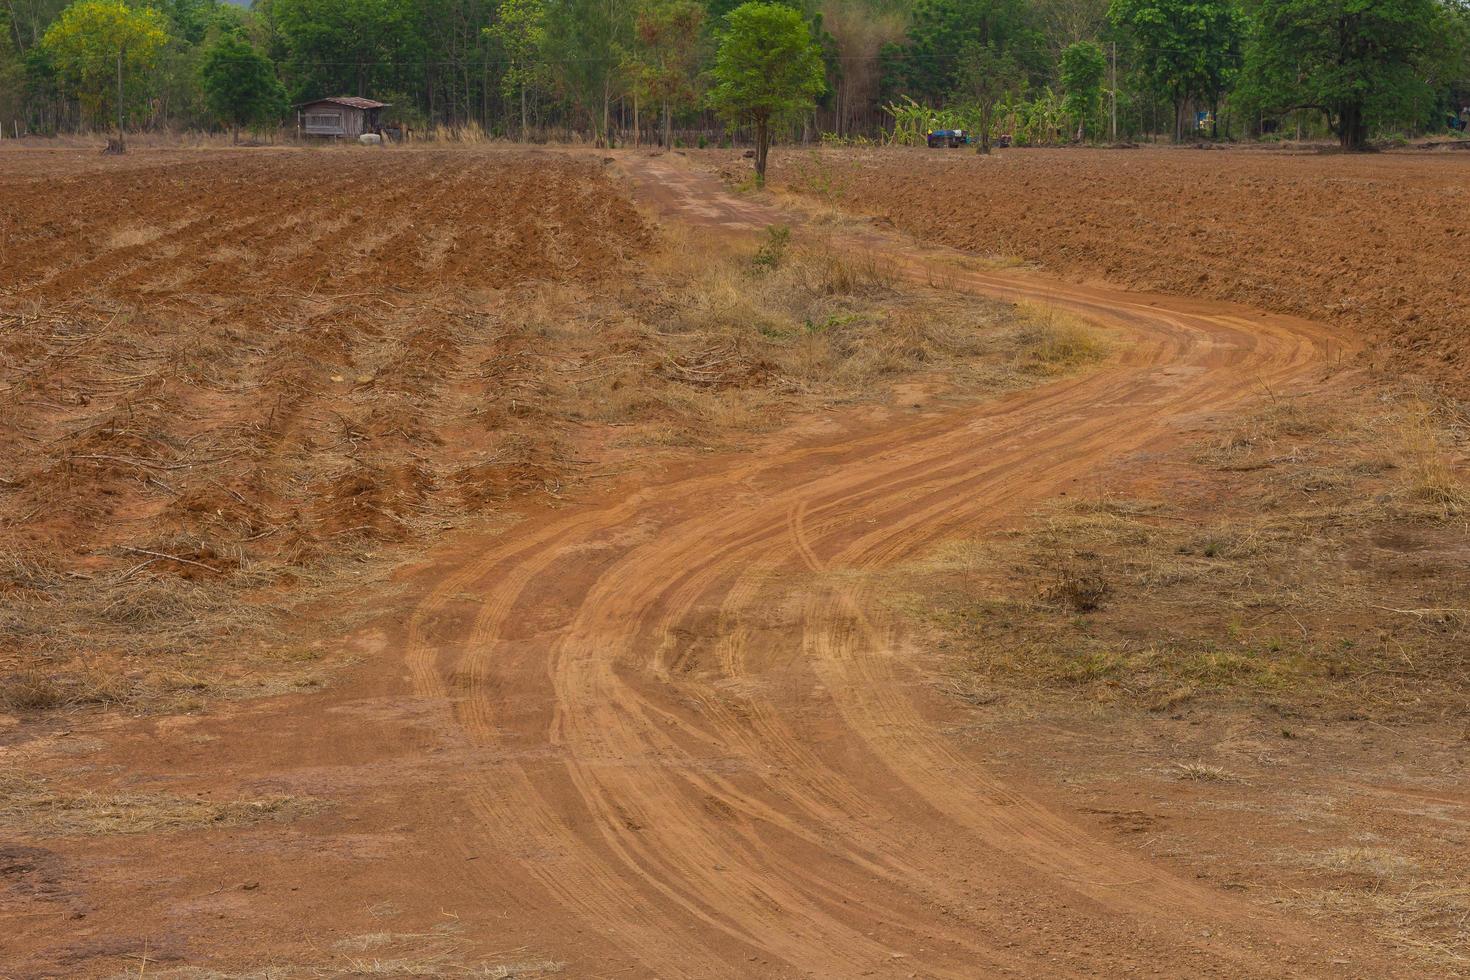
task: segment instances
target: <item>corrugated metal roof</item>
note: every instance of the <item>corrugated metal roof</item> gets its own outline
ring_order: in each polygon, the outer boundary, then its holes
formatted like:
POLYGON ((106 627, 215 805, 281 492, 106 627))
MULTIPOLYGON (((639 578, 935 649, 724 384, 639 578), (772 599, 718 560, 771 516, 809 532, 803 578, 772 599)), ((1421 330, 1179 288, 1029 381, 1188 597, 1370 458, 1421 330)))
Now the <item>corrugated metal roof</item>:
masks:
POLYGON ((341 96, 316 99, 297 104, 297 108, 324 103, 331 103, 359 109, 371 109, 388 107, 392 104, 379 102, 374 100, 359 97, 347 96, 341 96))

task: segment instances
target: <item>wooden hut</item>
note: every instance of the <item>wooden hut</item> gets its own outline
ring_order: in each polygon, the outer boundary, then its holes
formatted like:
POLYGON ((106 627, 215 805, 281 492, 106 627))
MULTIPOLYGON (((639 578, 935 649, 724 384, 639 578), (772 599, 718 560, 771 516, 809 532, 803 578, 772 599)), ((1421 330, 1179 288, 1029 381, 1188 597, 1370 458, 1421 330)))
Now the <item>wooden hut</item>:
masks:
POLYGON ((381 133, 380 114, 389 104, 359 97, 341 96, 320 99, 296 105, 300 135, 315 137, 355 139, 365 133, 381 133))

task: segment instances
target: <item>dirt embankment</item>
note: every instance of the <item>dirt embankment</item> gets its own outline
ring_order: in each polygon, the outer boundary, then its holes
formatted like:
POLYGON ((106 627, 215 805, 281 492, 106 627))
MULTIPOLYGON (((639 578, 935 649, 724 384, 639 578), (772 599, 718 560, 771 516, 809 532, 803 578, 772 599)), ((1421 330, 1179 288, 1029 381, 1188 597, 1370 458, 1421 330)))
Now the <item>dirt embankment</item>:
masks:
POLYGON ((1382 344, 1374 359, 1432 377, 1459 397, 1470 396, 1470 201, 1470 156, 1398 154, 1354 156, 1167 150, 1011 150, 983 159, 972 153, 887 149, 793 154, 778 163, 773 184, 838 207, 886 218, 908 233, 951 246, 1035 261, 1060 274, 1099 276, 1130 287, 1223 299, 1350 325, 1382 344))

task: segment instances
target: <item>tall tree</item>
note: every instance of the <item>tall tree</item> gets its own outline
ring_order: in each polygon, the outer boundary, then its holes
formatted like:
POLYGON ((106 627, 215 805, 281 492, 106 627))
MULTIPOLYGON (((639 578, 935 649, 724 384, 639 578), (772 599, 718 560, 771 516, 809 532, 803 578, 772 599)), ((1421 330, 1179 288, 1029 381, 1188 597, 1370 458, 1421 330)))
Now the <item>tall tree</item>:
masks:
POLYGON ((1443 10, 1435 0, 1253 0, 1253 23, 1248 51, 1246 91, 1252 102, 1272 112, 1314 108, 1324 113, 1343 150, 1360 150, 1366 146, 1372 122, 1394 114, 1416 115, 1427 110, 1432 94, 1420 69, 1435 40, 1434 27, 1443 10))
POLYGON ((975 111, 976 125, 980 139, 976 151, 981 154, 990 154, 997 105, 1024 88, 1026 83, 1025 72, 1011 52, 999 49, 995 45, 972 43, 965 51, 963 61, 963 79, 961 97, 972 103, 975 111))
POLYGON ((1103 80, 1107 66, 1105 54, 1100 46, 1094 41, 1079 41, 1067 47, 1060 60, 1059 73, 1068 111, 1078 120, 1077 139, 1082 140, 1086 133, 1086 123, 1096 115, 1100 100, 1103 80))
POLYGON ((1108 14, 1113 24, 1130 34, 1136 49, 1134 62, 1147 82, 1169 98, 1174 105, 1176 142, 1183 140, 1184 112, 1190 99, 1201 98, 1216 101, 1240 63, 1242 24, 1240 15, 1232 0, 1113 0, 1108 14))
POLYGON ((497 8, 494 24, 484 29, 486 34, 497 46, 504 63, 501 79, 502 93, 508 102, 519 101, 520 140, 528 139, 528 91, 543 78, 545 71, 539 59, 545 40, 545 0, 501 0, 497 8))
POLYGON ((1108 26, 1108 12, 1109 0, 1034 0, 1039 19, 1053 57, 1058 59, 1068 46, 1077 42, 1101 37, 1108 26))
POLYGON ((639 87, 661 107, 662 146, 671 147, 673 111, 693 103, 698 96, 699 46, 706 10, 697 0, 646 0, 637 11, 635 22, 636 42, 630 66, 639 87))
POLYGON ((610 107, 620 77, 625 52, 631 38, 632 9, 627 0, 555 0, 547 10, 545 51, 548 59, 554 65, 565 93, 591 120, 597 145, 602 146, 609 143, 610 107))
POLYGON ((284 112, 286 99, 284 90, 269 59, 243 38, 232 33, 223 33, 205 53, 200 69, 200 77, 208 107, 218 120, 232 129, 234 143, 238 143, 240 127, 278 120, 284 112))
POLYGON ((1036 26, 1031 6, 1024 0, 915 0, 906 43, 900 57, 902 80, 909 95, 934 104, 963 89, 970 55, 981 45, 999 55, 1009 53, 1016 64, 1029 72, 1039 72, 1047 66, 1042 36, 1036 26))
POLYGON ((153 8, 130 8, 120 0, 78 0, 63 11, 45 33, 42 44, 55 68, 71 85, 96 119, 104 117, 109 103, 115 108, 119 151, 124 148, 126 78, 143 76, 154 67, 159 53, 168 40, 165 19, 153 8))
POLYGON ((801 13, 781 3, 747 2, 726 15, 711 76, 714 84, 708 95, 708 104, 727 119, 752 123, 756 137, 756 183, 764 184, 772 123, 811 110, 825 88, 825 66, 821 51, 801 13))
POLYGON ((291 69, 293 94, 300 97, 349 94, 366 96, 379 89, 392 88, 403 80, 403 67, 422 61, 422 27, 413 0, 273 0, 269 10, 289 54, 285 64, 291 69))

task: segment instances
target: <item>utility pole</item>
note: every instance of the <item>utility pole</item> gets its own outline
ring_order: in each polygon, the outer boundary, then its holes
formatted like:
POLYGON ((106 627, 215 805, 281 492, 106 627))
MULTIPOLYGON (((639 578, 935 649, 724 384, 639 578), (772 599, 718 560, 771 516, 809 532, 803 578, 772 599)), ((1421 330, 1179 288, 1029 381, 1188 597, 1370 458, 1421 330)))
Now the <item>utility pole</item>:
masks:
POLYGON ((125 140, 123 128, 124 124, 123 111, 123 57, 124 45, 120 44, 117 59, 117 115, 118 137, 118 153, 125 152, 125 140))
POLYGON ((1111 101, 1111 135, 1110 142, 1117 144, 1117 84, 1116 41, 1111 43, 1111 81, 1110 85, 1111 101))

